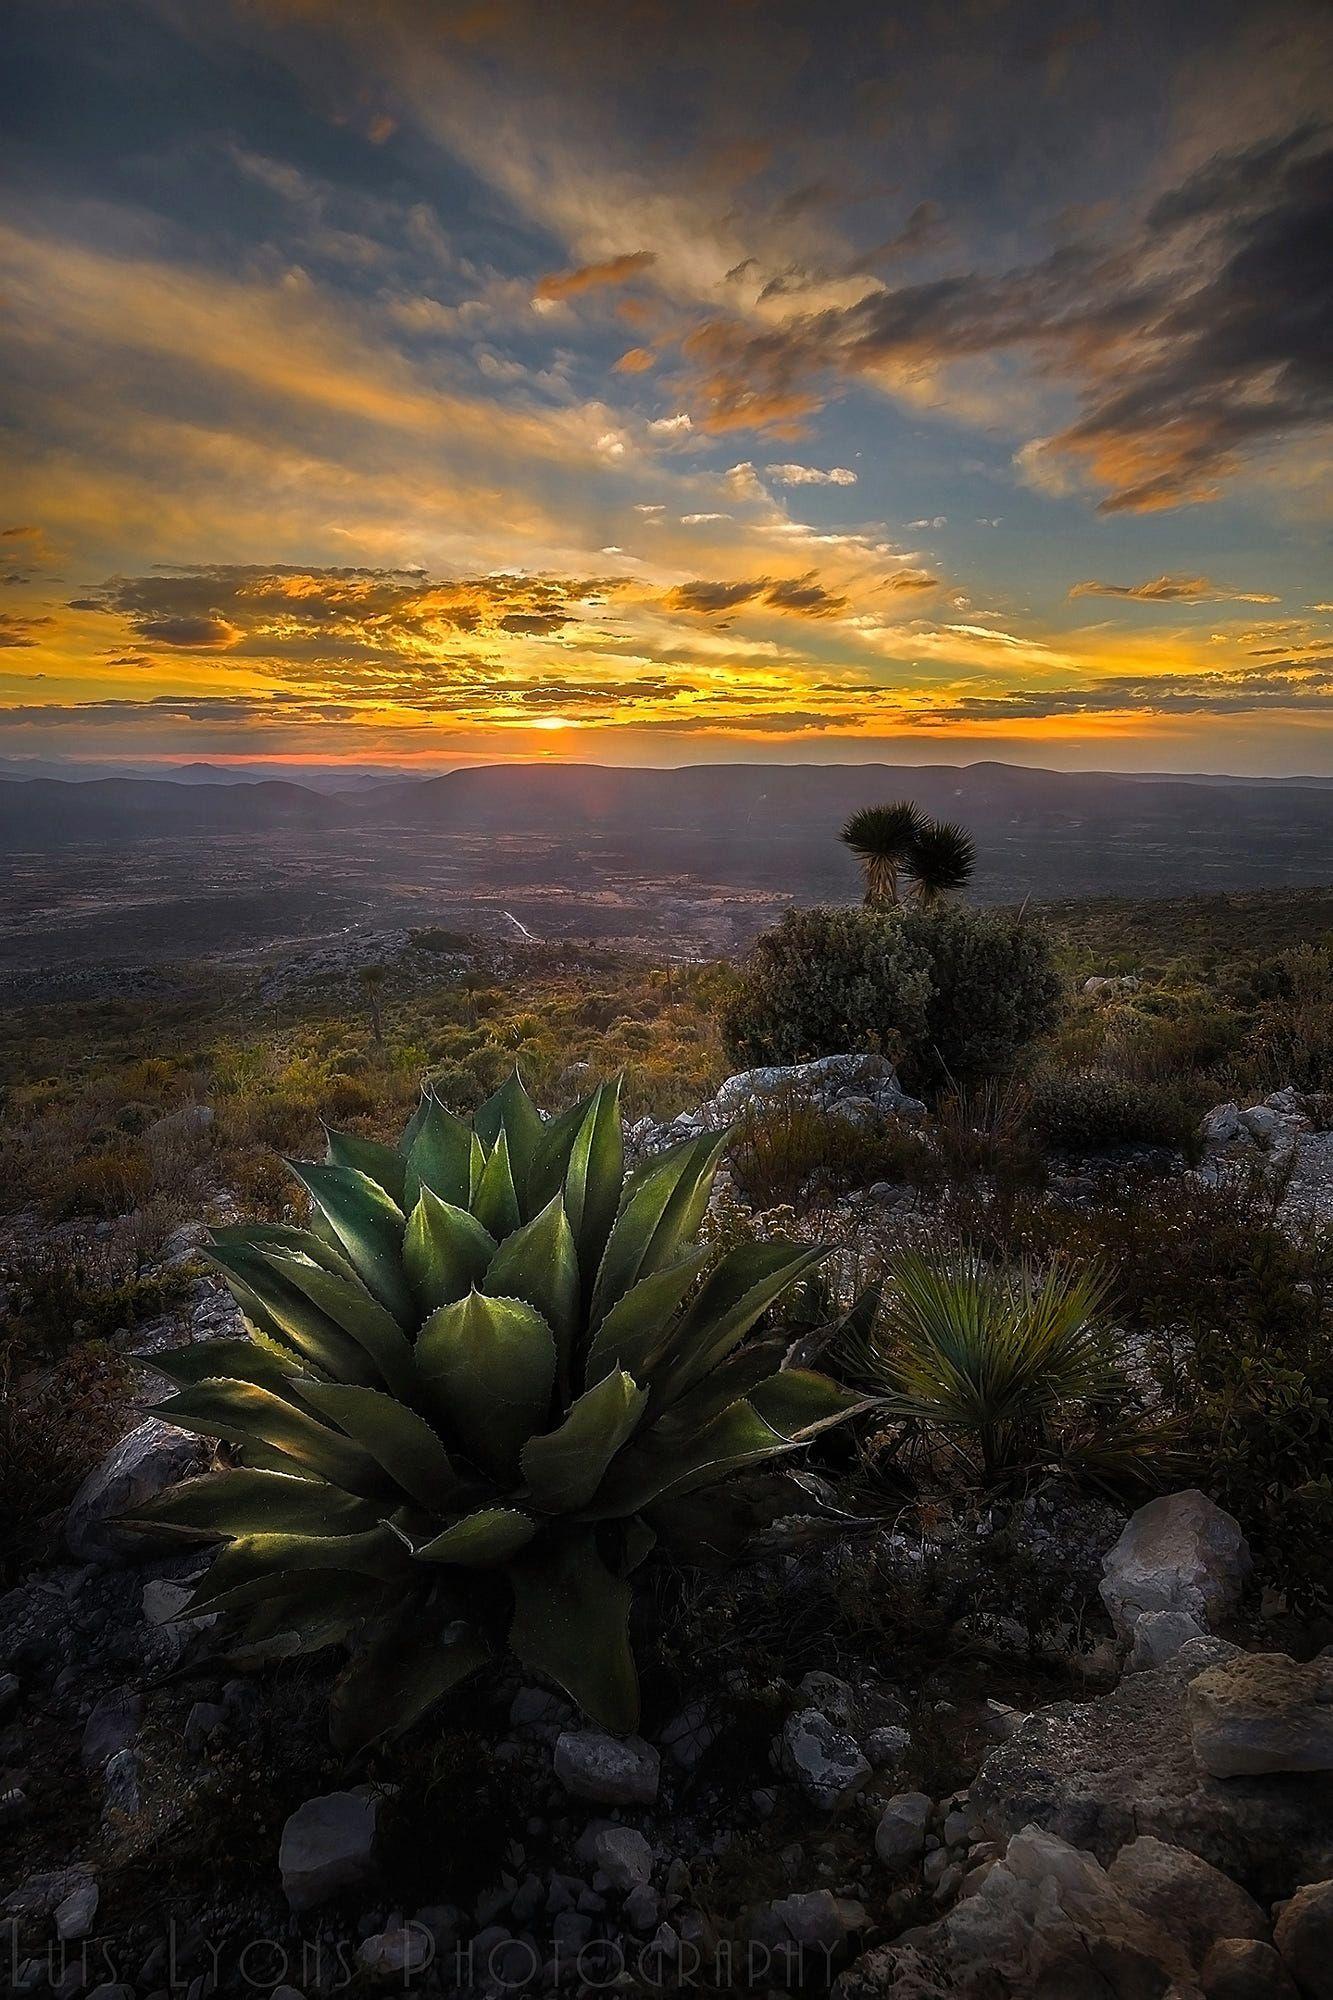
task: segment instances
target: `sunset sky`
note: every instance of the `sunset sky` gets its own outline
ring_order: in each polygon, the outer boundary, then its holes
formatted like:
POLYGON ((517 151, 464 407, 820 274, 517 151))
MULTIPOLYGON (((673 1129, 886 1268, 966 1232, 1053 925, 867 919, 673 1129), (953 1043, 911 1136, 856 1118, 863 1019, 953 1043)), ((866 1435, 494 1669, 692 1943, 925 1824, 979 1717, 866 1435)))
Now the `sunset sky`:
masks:
POLYGON ((0 493, 0 759, 450 765, 543 756, 620 763, 1009 759, 1069 768, 1333 772, 1332 382, 1329 242, 1333 240, 1333 12, 1321 1, 1084 0, 786 4, 763 0, 10 0, 0 98, 0 373, 6 471, 0 493))

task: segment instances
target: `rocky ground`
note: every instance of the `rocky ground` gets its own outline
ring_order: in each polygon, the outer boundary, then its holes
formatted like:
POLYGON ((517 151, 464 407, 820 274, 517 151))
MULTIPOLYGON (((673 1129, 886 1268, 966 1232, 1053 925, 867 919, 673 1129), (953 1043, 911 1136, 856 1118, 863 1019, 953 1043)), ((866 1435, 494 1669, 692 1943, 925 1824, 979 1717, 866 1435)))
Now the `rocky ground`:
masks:
MULTIPOLYGON (((1259 1605, 1241 1528, 1197 1490, 1162 1495, 1132 1515, 1052 1481, 1025 1497, 850 1520, 810 1481, 736 1572, 668 1580, 651 1603, 665 1664, 647 1676, 643 1737, 621 1742, 588 1728, 557 1693, 501 1675, 466 1692, 427 1749, 344 1770, 326 1747, 324 1662, 253 1672, 178 1613, 207 1554, 155 1546, 116 1524, 136 1502, 200 1467, 208 1447, 145 1414, 163 1384, 147 1371, 120 1441, 51 1526, 47 1549, 0 1602, 0 1953, 3 1990, 79 2000, 206 2000, 207 1994, 372 1992, 789 1992, 982 2000, 1252 2000, 1333 1995, 1333 1648, 1314 1655, 1259 1605)), ((1263 1105, 1218 1107, 1198 1172, 1279 1171, 1301 1199, 1328 1204, 1333 1163, 1295 1101, 1279 1093, 1263 1105)), ((733 1079, 687 1123, 698 1131, 794 1088, 855 1119, 924 1116, 877 1058, 835 1058, 816 1066, 733 1079)), ((182 1302, 132 1338, 138 1352, 224 1332, 235 1308, 195 1264, 196 1232, 182 1232, 164 1254, 182 1278, 182 1302)), ((683 1133, 679 1122, 633 1133, 644 1151, 683 1133)))

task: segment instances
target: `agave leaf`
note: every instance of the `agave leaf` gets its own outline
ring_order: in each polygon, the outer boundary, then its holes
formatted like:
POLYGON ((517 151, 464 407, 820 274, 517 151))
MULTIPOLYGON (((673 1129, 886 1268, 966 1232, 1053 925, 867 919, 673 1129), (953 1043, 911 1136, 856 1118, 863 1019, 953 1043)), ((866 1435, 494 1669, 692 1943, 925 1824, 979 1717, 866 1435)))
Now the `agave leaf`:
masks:
POLYGON ((370 1294, 355 1276, 342 1278, 301 1257, 270 1251, 268 1261, 362 1349, 383 1381, 399 1397, 410 1402, 418 1393, 411 1345, 396 1321, 370 1294))
POLYGON ((872 1407, 877 1399, 846 1390, 819 1371, 790 1367, 770 1376, 750 1393, 751 1404, 764 1420, 790 1441, 800 1443, 857 1412, 872 1407))
POLYGON ((131 1357, 142 1365, 157 1371, 177 1386, 187 1386, 203 1380, 222 1378, 255 1383, 293 1400, 299 1398, 298 1381, 301 1364, 294 1355, 282 1360, 272 1351, 246 1338, 224 1338, 131 1357))
POLYGON ((436 1101, 431 1087, 427 1084, 422 1086, 417 1105, 410 1114, 396 1148, 406 1161, 409 1157, 413 1146, 429 1114, 431 1105, 436 1101))
POLYGON ((330 1730, 335 1747, 346 1753, 362 1753, 383 1737, 399 1735, 421 1717, 456 1684, 484 1665, 491 1653, 479 1630, 462 1620, 445 1621, 439 1614, 424 1613, 415 1599, 402 1606, 397 1617, 379 1628, 368 1644, 356 1653, 334 1688, 330 1705, 330 1730))
POLYGON ((754 1399, 753 1392, 780 1369, 785 1351, 783 1340, 759 1340, 738 1347, 684 1394, 653 1424, 654 1434, 662 1440, 691 1438, 742 1397, 754 1399))
POLYGON ((534 1504, 545 1513, 562 1513, 581 1508, 591 1500, 616 1453, 633 1434, 647 1403, 647 1392, 640 1389, 628 1373, 616 1369, 575 1401, 562 1423, 554 1431, 529 1438, 521 1453, 521 1468, 534 1504))
POLYGON ((409 1327, 417 1321, 416 1307, 402 1270, 402 1248, 405 1220, 403 1213, 378 1184, 354 1168, 289 1162, 334 1232, 361 1281, 402 1326, 409 1327))
POLYGON ((418 1337, 416 1357, 420 1375, 434 1406, 469 1459, 500 1479, 517 1477, 521 1447, 547 1420, 556 1369, 555 1341, 545 1319, 529 1305, 516 1299, 495 1299, 474 1291, 465 1299, 433 1313, 418 1337))
POLYGON ((456 1498, 461 1483, 440 1440, 426 1420, 395 1397, 375 1389, 337 1385, 319 1385, 310 1389, 309 1400, 317 1411, 336 1424, 376 1459, 401 1490, 426 1510, 447 1508, 456 1498))
POLYGON ((634 1283, 674 1260, 682 1244, 696 1233, 728 1135, 708 1135, 673 1146, 645 1166, 627 1183, 624 1199, 606 1245, 593 1296, 592 1319, 595 1326, 634 1283))
POLYGON ((535 1211, 564 1189, 572 1147, 599 1093, 595 1091, 545 1122, 531 1162, 528 1193, 530 1204, 535 1211))
POLYGON ((343 1641, 379 1602, 383 1592, 367 1579, 333 1572, 311 1572, 292 1576, 287 1590, 258 1602, 247 1621, 243 1638, 229 1649, 229 1657, 247 1668, 316 1652, 343 1641))
POLYGON ((654 1426, 619 1452, 588 1509, 596 1517, 619 1517, 640 1512, 661 1499, 707 1485, 733 1471, 795 1448, 791 1441, 774 1430, 745 1399, 732 1404, 707 1427, 685 1442, 669 1434, 660 1439, 654 1426))
POLYGON ((336 1275, 351 1277, 355 1275, 346 1256, 339 1247, 333 1245, 310 1229, 300 1229, 290 1225, 253 1223, 242 1225, 215 1226, 209 1232, 210 1245, 223 1249, 240 1247, 253 1250, 281 1251, 304 1256, 336 1275))
POLYGON ((320 1485, 324 1484, 323 1475, 308 1466, 299 1464, 283 1451, 254 1440, 250 1440, 235 1447, 235 1459, 246 1469, 261 1470, 276 1473, 295 1480, 320 1485))
POLYGON ((440 1200, 466 1208, 471 1194, 471 1159, 473 1136, 469 1126, 444 1108, 432 1095, 424 1099, 407 1151, 408 1173, 406 1177, 405 1199, 414 1203, 422 1187, 428 1187, 440 1200))
MULTIPOLYGON (((283 1532, 265 1532, 235 1537, 221 1550, 193 1592, 185 1615, 192 1617, 238 1607, 243 1601, 236 1593, 283 1576, 312 1571, 335 1571, 364 1577, 378 1584, 387 1581, 406 1558, 400 1543, 387 1527, 378 1526, 366 1532, 323 1536, 283 1532)), ((267 1589, 256 1594, 272 1595, 267 1589)))
POLYGON ((509 1162, 521 1212, 525 1218, 534 1213, 535 1205, 530 1201, 529 1185, 533 1161, 544 1131, 543 1122, 526 1089, 517 1066, 507 1079, 477 1110, 473 1118, 473 1128, 487 1150, 494 1149, 502 1130, 506 1138, 509 1162))
POLYGON ((562 1533, 554 1546, 521 1558, 508 1569, 516 1600, 509 1644, 525 1668, 553 1679, 602 1727, 622 1734, 635 1729, 639 1715, 638 1680, 627 1632, 631 1591, 627 1582, 609 1570, 599 1554, 593 1529, 562 1533))
POLYGON ((709 1258, 709 1251, 696 1250, 638 1281, 608 1310, 591 1342, 585 1364, 585 1382, 590 1387, 614 1366, 624 1367, 639 1380, 648 1380, 668 1339, 672 1318, 709 1258))
POLYGON ((252 1384, 225 1379, 206 1381, 187 1388, 149 1412, 188 1431, 267 1448, 349 1492, 373 1498, 385 1492, 387 1482, 381 1467, 371 1454, 272 1391, 252 1384))
POLYGON ((403 1264, 423 1315, 464 1297, 481 1278, 495 1254, 495 1239, 467 1209, 445 1202, 426 1186, 409 1219, 403 1246, 403 1264))
POLYGON ((472 1210, 478 1220, 499 1243, 519 1226, 520 1214, 509 1155, 507 1136, 503 1128, 486 1160, 472 1199, 472 1210))
POLYGON ((223 1272, 229 1289, 247 1317, 286 1348, 333 1379, 371 1381, 375 1373, 363 1349, 339 1327, 271 1260, 283 1254, 236 1245, 214 1247, 208 1254, 223 1272))
POLYGON ((432 1539, 411 1551, 419 1560, 475 1567, 490 1567, 505 1561, 528 1543, 537 1531, 531 1518, 516 1509, 492 1507, 477 1510, 453 1523, 432 1539))
POLYGON ((504 1239, 478 1281, 482 1290, 491 1296, 522 1298, 544 1316, 556 1338, 562 1376, 567 1376, 579 1305, 579 1266, 572 1232, 558 1194, 533 1218, 504 1239))
POLYGON ((361 1136, 325 1129, 328 1164, 354 1168, 376 1183, 400 1209, 404 1204, 406 1162, 402 1154, 395 1148, 361 1136))
POLYGON ((693 1300, 671 1342, 669 1355, 654 1385, 654 1409, 666 1408, 734 1350, 779 1296, 826 1255, 825 1250, 780 1243, 755 1242, 729 1251, 693 1300))
POLYGON ((140 1504, 124 1519, 194 1539, 223 1539, 269 1531, 297 1534, 328 1535, 359 1532, 373 1525, 377 1512, 371 1505, 331 1485, 248 1467, 239 1467, 192 1477, 140 1504))
POLYGON ((624 1175, 623 1135, 620 1108, 621 1078, 602 1084, 594 1094, 588 1110, 573 1138, 564 1183, 564 1204, 576 1243, 586 1291, 590 1292, 621 1200, 624 1175))

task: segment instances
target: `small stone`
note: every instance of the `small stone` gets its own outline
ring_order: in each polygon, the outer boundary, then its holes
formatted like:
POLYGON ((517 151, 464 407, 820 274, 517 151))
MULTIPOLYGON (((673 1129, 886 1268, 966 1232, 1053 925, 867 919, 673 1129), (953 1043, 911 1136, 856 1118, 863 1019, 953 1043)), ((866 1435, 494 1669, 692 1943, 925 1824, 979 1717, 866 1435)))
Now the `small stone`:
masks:
POLYGON ((934 1888, 932 1900, 937 1907, 944 1907, 955 1899, 965 1878, 966 1871, 961 1863, 951 1862, 942 1872, 934 1888))
POLYGON ((853 1738, 837 1730, 831 1721, 817 1709, 809 1708, 787 1718, 776 1751, 780 1768, 795 1781, 808 1799, 821 1810, 831 1811, 846 1803, 864 1787, 873 1772, 853 1738))
POLYGON ((652 1848, 641 1833, 629 1827, 616 1826, 603 1829, 596 1835, 593 1844, 594 1859, 612 1886, 624 1893, 651 1880, 653 1864, 652 1848))
POLYGON ((1134 1623, 1130 1656, 1127 1665, 1130 1672, 1150 1670, 1167 1664, 1189 1640, 1203 1636, 1205 1630, 1190 1613, 1176 1609, 1142 1613, 1134 1623))
POLYGON ((946 1846, 954 1847, 966 1844, 969 1838, 971 1823, 966 1812, 959 1808, 955 1808, 946 1815, 942 1825, 942 1836, 946 1846))
POLYGON ((11 1917, 44 1919, 50 1917, 63 1902, 79 1890, 82 1885, 92 1881, 85 1870, 75 1866, 36 1874, 28 1878, 16 1889, 9 1893, 2 1906, 5 1915, 11 1917))
POLYGON ((1283 1962, 1306 2000, 1333 2000, 1333 1879, 1300 1887, 1282 1909, 1274 1926, 1274 1941, 1283 1962))
POLYGON ((640 1883, 626 1896, 623 1906, 624 1917, 633 1929, 641 1933, 654 1930, 661 1920, 661 1902, 655 1890, 648 1883, 640 1883))
POLYGON ((405 1980, 429 1965, 434 1955, 434 1941, 429 1931, 423 1926, 410 1922, 372 1935, 363 1941, 356 1953, 358 1962, 373 1977, 383 1979, 395 1977, 405 1980))
POLYGON ((1239 1654, 1199 1674, 1187 1690, 1187 1712, 1196 1762, 1213 1777, 1253 1776, 1276 1772, 1333 1772, 1333 1656, 1301 1664, 1282 1654, 1239 1654))
POLYGON ((127 1689, 102 1698, 92 1710, 85 1726, 81 1748, 81 1761, 86 1769, 102 1768, 119 1751, 132 1745, 138 1733, 143 1711, 143 1697, 127 1689))
POLYGON ((155 1578, 144 1584, 142 1592, 143 1615, 149 1624, 158 1627, 177 1622, 194 1593, 193 1586, 162 1578, 155 1578))
POLYGON ((1273 1946, 1258 1940, 1243 1938, 1227 1938, 1216 1941, 1209 1950, 1201 1968, 1200 1985, 1207 2000, 1299 2000, 1298 1989, 1273 1946))
POLYGON ((0 1719, 7 1717, 16 1707, 21 1695, 21 1684, 17 1675, 11 1672, 0 1673, 0 1719))
POLYGON ((661 1732, 660 1741, 675 1763, 685 1770, 694 1769, 719 1735, 719 1726, 710 1704, 705 1701, 697 1701, 690 1704, 669 1722, 661 1732))
POLYGON ((1178 1611, 1190 1615, 1206 1630, 1235 1608, 1251 1566, 1250 1552, 1238 1523, 1196 1488, 1159 1496, 1138 1509, 1105 1559, 1101 1595, 1119 1636, 1128 1642, 1140 1614, 1153 1611, 1178 1611))
POLYGON ((66 1547, 76 1561, 103 1565, 123 1561, 146 1550, 145 1534, 120 1520, 168 1487, 203 1466, 208 1451, 203 1439, 154 1418, 147 1418, 121 1440, 78 1489, 66 1515, 64 1534, 66 1547))
POLYGON ((657 1750, 636 1736, 621 1739, 597 1730, 565 1731, 559 1737, 555 1747, 554 1770, 565 1790, 573 1796, 610 1804, 650 1804, 656 1799, 661 1763, 657 1750))
POLYGON ((365 1784, 352 1790, 335 1792, 305 1801, 285 1822, 280 1843, 279 1863, 284 1891, 292 1911, 304 1912, 344 1891, 362 1886, 372 1875, 379 1800, 365 1784))
POLYGON ((846 1936, 846 1926, 837 1901, 830 1891, 822 1889, 792 1895, 771 1903, 771 1911, 795 1944, 804 1948, 812 1947, 832 1953, 842 1946, 846 1936))
POLYGON ((864 1740, 864 1753, 876 1770, 891 1768, 899 1764, 911 1753, 912 1743, 910 1732, 904 1728, 888 1725, 873 1729, 864 1740))
POLYGON ((983 1722, 987 1735, 999 1742, 1008 1741, 1027 1718, 1025 1712, 992 1698, 984 1703, 983 1722))
POLYGON ((0 1793, 0 1824, 13 1822, 21 1818, 28 1811, 30 1803, 26 1794, 21 1787, 11 1787, 0 1793))
POLYGON ((56 1908, 54 1914, 57 1936, 63 1942, 73 1942, 85 1939, 91 1931, 99 1900, 98 1884, 90 1877, 86 1877, 68 1894, 56 1908))
POLYGON ((937 1886, 950 1864, 947 1847, 941 1846, 926 1854, 922 1866, 922 1875, 926 1888, 932 1890, 937 1886))
POLYGON ((922 1792, 906 1792, 895 1796, 889 1802, 876 1828, 875 1845, 877 1857, 890 1869, 901 1870, 919 1858, 924 1849, 932 1805, 930 1798, 922 1792))
POLYGON ((142 1762, 137 1749, 125 1748, 115 1753, 106 1766, 104 1776, 103 1819, 115 1813, 132 1819, 141 1809, 141 1790, 142 1762))

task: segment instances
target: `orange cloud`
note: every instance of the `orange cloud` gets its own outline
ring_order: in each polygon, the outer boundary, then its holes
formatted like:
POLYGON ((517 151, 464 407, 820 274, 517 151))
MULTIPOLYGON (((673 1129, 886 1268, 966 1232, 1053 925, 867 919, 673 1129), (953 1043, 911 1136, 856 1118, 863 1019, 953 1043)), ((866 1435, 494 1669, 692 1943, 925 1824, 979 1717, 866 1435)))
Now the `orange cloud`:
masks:
POLYGON ((656 357, 651 350, 641 347, 634 347, 624 352, 613 366, 616 373, 635 373, 646 372, 656 365, 656 357))
POLYGON ((562 301, 594 289, 621 284, 639 275, 656 262, 656 254, 647 250, 624 254, 599 262, 584 265, 568 271, 548 274, 539 280, 534 293, 537 299, 553 302, 562 301))

